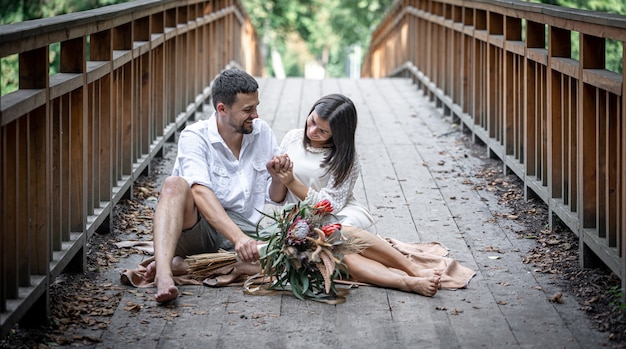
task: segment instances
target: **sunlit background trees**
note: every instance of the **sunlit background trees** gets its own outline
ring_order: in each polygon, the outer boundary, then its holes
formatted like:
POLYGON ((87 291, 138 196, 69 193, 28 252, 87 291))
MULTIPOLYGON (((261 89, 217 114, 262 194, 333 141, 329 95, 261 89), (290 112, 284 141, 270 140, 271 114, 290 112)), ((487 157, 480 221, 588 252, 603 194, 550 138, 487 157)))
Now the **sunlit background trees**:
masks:
POLYGON ((360 0, 352 1, 330 0, 243 0, 243 3, 260 35, 266 53, 268 72, 274 76, 341 77, 346 76, 359 77, 361 59, 367 47, 372 32, 394 0, 360 0))

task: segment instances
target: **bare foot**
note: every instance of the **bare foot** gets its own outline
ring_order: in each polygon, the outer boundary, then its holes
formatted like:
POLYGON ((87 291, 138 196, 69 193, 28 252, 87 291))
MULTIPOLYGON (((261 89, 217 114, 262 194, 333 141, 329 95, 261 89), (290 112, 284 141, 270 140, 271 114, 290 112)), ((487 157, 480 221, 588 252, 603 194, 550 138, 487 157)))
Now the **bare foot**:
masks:
MULTIPOLYGON (((186 275, 188 272, 188 264, 183 257, 175 256, 172 261, 172 272, 174 276, 186 275)), ((149 282, 153 282, 155 280, 156 272, 156 261, 152 261, 146 268, 146 270, 144 274, 144 278, 149 282)))
POLYGON ((405 291, 413 292, 425 296, 430 297, 434 296, 437 292, 440 286, 440 276, 431 276, 429 277, 412 277, 408 278, 405 291))
POLYGON ((175 285, 172 277, 164 279, 156 279, 157 287, 157 292, 155 296, 156 301, 160 303, 164 303, 173 300, 177 298, 179 293, 178 289, 175 285))
POLYGON ((439 269, 421 269, 416 272, 415 272, 413 276, 420 277, 425 277, 423 278, 434 276, 438 276, 440 277, 442 275, 443 271, 439 269))
POLYGON ((144 273, 144 278, 149 282, 153 282, 156 274, 156 261, 152 261, 146 268, 145 275, 144 273))
POLYGON ((188 272, 188 264, 185 260, 185 259, 179 256, 175 256, 172 261, 172 272, 174 276, 186 275, 188 272))

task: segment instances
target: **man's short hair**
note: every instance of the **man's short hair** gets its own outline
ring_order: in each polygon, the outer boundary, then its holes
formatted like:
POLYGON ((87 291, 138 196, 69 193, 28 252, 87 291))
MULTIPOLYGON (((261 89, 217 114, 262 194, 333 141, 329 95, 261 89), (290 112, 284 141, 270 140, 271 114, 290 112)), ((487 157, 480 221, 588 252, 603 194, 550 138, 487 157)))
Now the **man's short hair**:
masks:
POLYGON ((237 94, 242 93, 247 94, 256 92, 258 89, 258 83, 254 78, 243 70, 235 69, 226 69, 214 79, 211 92, 213 106, 217 111, 217 104, 221 102, 230 107, 234 104, 237 94))

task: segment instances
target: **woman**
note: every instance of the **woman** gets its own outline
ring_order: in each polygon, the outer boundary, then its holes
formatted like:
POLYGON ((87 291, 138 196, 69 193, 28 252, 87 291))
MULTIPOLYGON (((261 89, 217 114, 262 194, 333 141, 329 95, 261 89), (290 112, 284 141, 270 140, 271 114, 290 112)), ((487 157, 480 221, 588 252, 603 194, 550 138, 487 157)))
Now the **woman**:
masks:
POLYGON ((268 168, 274 177, 282 183, 287 191, 286 202, 296 202, 309 198, 313 203, 326 199, 331 202, 336 216, 342 218, 343 232, 366 241, 370 246, 360 253, 345 255, 344 261, 352 278, 358 281, 420 294, 426 296, 434 296, 440 286, 441 270, 426 269, 413 262, 395 248, 379 237, 365 230, 372 227, 374 222, 369 212, 353 198, 353 190, 360 173, 360 167, 355 147, 355 133, 357 125, 357 113, 353 102, 348 98, 339 94, 331 94, 320 99, 312 107, 306 120, 304 129, 291 130, 284 137, 280 149, 284 156, 275 158, 277 166, 268 168), (290 165, 280 166, 285 163, 285 158, 290 165))

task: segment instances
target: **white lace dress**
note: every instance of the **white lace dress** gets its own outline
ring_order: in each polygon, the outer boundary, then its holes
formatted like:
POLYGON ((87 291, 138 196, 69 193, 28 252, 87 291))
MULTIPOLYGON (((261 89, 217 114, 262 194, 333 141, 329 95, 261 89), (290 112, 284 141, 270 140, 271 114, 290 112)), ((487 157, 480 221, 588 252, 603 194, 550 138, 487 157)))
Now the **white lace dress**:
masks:
MULTIPOLYGON (((360 165, 356 157, 351 171, 347 178, 342 185, 336 188, 334 186, 335 178, 325 173, 325 169, 320 167, 328 149, 308 147, 303 149, 302 141, 304 133, 304 129, 296 129, 288 132, 283 139, 280 148, 280 153, 287 153, 293 163, 294 177, 310 188, 306 196, 314 203, 328 198, 334 209, 334 214, 343 219, 342 223, 375 232, 374 219, 366 208, 355 200, 353 196, 353 190, 360 173, 360 165)), ((288 191, 285 203, 298 202, 299 198, 288 191)))

